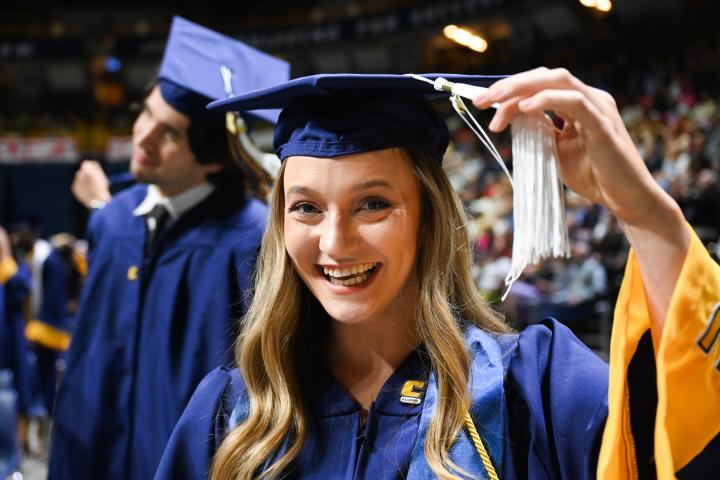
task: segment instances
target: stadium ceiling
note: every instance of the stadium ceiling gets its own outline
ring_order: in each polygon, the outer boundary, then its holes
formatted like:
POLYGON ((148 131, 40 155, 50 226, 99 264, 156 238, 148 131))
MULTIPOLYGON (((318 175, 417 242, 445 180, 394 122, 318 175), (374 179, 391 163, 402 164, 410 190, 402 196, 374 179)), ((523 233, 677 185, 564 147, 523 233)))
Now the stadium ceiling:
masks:
POLYGON ((150 6, 123 2, 123 7, 93 7, 70 3, 40 11, 7 9, 0 20, 0 59, 70 59, 74 57, 105 52, 145 71, 159 58, 171 15, 178 14, 243 40, 259 48, 285 57, 293 63, 295 75, 324 71, 405 71, 419 68, 463 72, 502 68, 513 70, 543 63, 561 64, 609 49, 626 49, 706 37, 716 38, 720 30, 717 0, 614 0, 612 11, 604 13, 583 7, 578 0, 354 0, 238 0, 234 2, 182 1, 154 3, 150 6), (466 50, 442 36, 443 26, 455 22, 482 35, 489 43, 488 51, 480 55, 466 50))

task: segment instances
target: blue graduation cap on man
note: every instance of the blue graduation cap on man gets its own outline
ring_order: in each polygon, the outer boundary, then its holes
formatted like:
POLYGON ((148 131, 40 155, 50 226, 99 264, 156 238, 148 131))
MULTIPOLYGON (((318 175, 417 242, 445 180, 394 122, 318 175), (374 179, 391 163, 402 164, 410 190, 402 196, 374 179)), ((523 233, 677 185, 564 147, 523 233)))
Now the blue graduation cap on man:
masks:
MULTIPOLYGON (((206 111, 207 102, 286 80, 289 74, 289 64, 222 35, 178 17, 174 18, 157 83, 145 99, 145 107, 133 128, 133 156, 130 169, 138 183, 115 195, 103 208, 93 211, 88 224, 89 272, 78 316, 78 325, 68 353, 66 374, 57 396, 49 472, 51 478, 151 478, 173 427, 198 382, 214 367, 231 362, 232 339, 229 333, 237 330, 267 214, 266 205, 246 190, 250 179, 240 133, 227 134, 226 114, 206 111)), ((256 112, 245 117, 274 122, 273 112, 256 112)))
MULTIPOLYGON (((176 15, 173 19, 158 77, 164 99, 179 111, 193 118, 213 118, 219 115, 206 109, 207 103, 279 84, 287 80, 290 74, 290 66, 286 61, 256 49, 239 41, 189 21, 176 15)), ((260 110, 248 112, 250 115, 272 123, 276 123, 279 110, 260 110)))
POLYGON ((233 114, 224 114, 207 110, 207 103, 275 85, 289 79, 290 65, 285 61, 231 38, 177 16, 173 20, 158 78, 162 96, 173 108, 190 117, 192 121, 205 123, 215 128, 213 135, 220 146, 224 146, 223 131, 228 130, 227 140, 234 162, 227 162, 226 168, 240 168, 252 177, 252 181, 264 183, 268 175, 272 175, 279 165, 276 158, 259 150, 248 137, 246 124, 261 120, 275 124, 280 110, 274 109, 253 110, 243 113, 244 117, 233 114))

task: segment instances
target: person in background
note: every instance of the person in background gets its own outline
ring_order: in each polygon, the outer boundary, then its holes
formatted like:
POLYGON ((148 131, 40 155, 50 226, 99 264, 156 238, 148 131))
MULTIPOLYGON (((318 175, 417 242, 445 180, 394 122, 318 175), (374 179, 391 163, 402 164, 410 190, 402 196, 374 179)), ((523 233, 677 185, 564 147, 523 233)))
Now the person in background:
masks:
POLYGON ((50 427, 49 422, 54 403, 58 380, 58 364, 69 347, 71 335, 74 327, 74 315, 70 308, 70 301, 68 295, 69 279, 66 267, 59 253, 50 242, 40 237, 40 225, 39 220, 30 217, 14 222, 11 236, 15 252, 15 258, 26 265, 30 273, 31 285, 30 294, 23 310, 25 319, 24 330, 29 349, 26 359, 27 364, 30 399, 27 411, 29 419, 27 426, 27 436, 23 427, 20 435, 25 438, 26 447, 32 455, 43 456, 47 454, 50 427))
POLYGON ((88 209, 95 209, 104 207, 112 198, 108 179, 99 163, 94 160, 84 160, 75 175, 71 190, 75 198, 84 206, 88 209))
POLYGON ((27 440, 27 428, 32 394, 31 389, 30 371, 28 361, 29 352, 25 332, 25 318, 26 302, 30 295, 32 284, 30 270, 25 262, 17 262, 14 257, 10 237, 5 229, 0 226, 0 369, 12 371, 13 387, 17 394, 18 402, 18 411, 21 416, 21 438, 24 445, 27 440))
MULTIPOLYGON (((146 479, 153 475, 167 439, 197 383, 216 366, 230 363, 232 338, 236 333, 267 212, 265 204, 252 196, 256 180, 245 173, 226 128, 226 115, 205 110, 209 101, 288 79, 289 64, 177 16, 173 22, 158 77, 146 98, 133 127, 133 151, 130 170, 138 184, 119 193, 90 216, 87 233, 89 271, 78 314, 78 324, 68 356, 65 374, 58 390, 49 471, 50 479, 146 479)), ((273 122, 277 112, 257 112, 257 118, 273 122)))

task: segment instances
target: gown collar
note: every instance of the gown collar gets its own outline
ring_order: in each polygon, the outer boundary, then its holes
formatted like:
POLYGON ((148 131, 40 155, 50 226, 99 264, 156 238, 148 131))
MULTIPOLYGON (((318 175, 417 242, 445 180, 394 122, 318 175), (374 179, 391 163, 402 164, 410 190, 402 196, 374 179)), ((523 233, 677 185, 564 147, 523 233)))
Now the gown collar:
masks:
MULTIPOLYGON (((387 380, 373 402, 374 412, 389 415, 410 415, 419 413, 422 409, 422 401, 429 371, 429 365, 425 349, 421 346, 409 354, 387 380), (409 395, 403 395, 404 387, 413 393, 409 395), (406 385, 409 381, 414 383, 406 385)), ((316 418, 326 418, 357 413, 361 407, 344 389, 329 370, 325 367, 318 383, 314 388, 315 397, 311 404, 313 405, 313 413, 316 418)))

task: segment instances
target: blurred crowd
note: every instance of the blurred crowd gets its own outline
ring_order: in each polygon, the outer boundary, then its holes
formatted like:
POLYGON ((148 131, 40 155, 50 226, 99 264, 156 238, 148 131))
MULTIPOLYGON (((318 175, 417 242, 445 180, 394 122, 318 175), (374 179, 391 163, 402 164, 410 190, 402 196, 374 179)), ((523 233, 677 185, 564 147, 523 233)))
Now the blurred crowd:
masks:
POLYGON ((46 455, 50 431, 50 419, 57 385, 64 370, 64 354, 69 346, 84 278, 87 273, 86 242, 67 234, 57 234, 47 239, 40 238, 40 223, 33 217, 15 220, 10 227, 10 234, 0 226, 0 321, 0 411, 0 442, 6 448, 16 440, 4 437, 10 432, 14 435, 15 425, 8 426, 8 397, 2 393, 10 389, 15 392, 17 409, 20 414, 18 439, 29 454, 41 458, 46 455))
MULTIPOLYGON (((690 224, 715 258, 720 254, 720 74, 707 72, 707 64, 696 63, 673 74, 660 67, 650 68, 638 79, 636 92, 614 92, 623 119, 642 157, 660 185, 678 202, 690 224)), ((607 311, 605 305, 613 303, 618 293, 629 248, 618 221, 603 208, 588 202, 571 191, 566 191, 567 224, 571 243, 569 258, 549 260, 527 269, 522 277, 512 288, 502 307, 510 321, 519 328, 548 314, 568 323, 607 311)), ((466 129, 456 128, 453 140, 454 149, 446 161, 446 167, 452 182, 462 198, 471 219, 469 227, 475 247, 475 279, 478 287, 490 301, 497 301, 506 289, 505 278, 510 268, 513 236, 512 219, 512 189, 501 169, 466 129)), ((500 139, 499 150, 510 166, 511 148, 508 136, 500 139)), ((720 64, 716 51, 710 51, 709 65, 720 64)))

